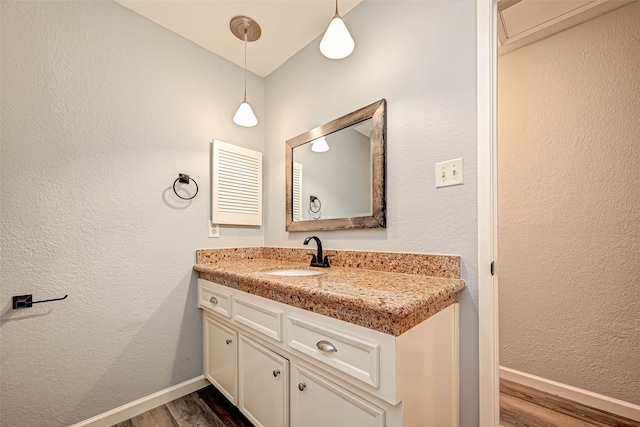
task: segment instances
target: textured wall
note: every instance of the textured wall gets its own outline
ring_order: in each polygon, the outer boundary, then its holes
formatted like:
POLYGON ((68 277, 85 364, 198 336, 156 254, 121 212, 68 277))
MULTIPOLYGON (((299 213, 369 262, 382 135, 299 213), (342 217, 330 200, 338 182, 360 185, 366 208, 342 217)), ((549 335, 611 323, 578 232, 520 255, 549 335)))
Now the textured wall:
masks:
POLYGON ((640 39, 640 1, 613 12, 501 57, 499 61, 499 183, 500 333, 501 365, 640 405, 640 39))
MULTIPOLYGON (((192 270, 196 248, 218 246, 255 246, 264 243, 260 228, 221 229, 221 239, 207 239, 206 223, 209 217, 209 143, 213 137, 263 151, 263 125, 249 130, 233 125, 231 118, 241 100, 243 74, 241 69, 112 2, 1 2, 2 243, 2 282, 0 290, 1 372, 1 426, 66 426, 201 374, 201 316, 196 307, 195 282, 192 270), (190 203, 179 201, 169 188, 180 171, 190 173, 200 184, 200 194, 190 203), (70 294, 68 300, 17 311, 10 310, 11 295, 29 293, 40 299, 70 294)), ((249 94, 252 105, 263 122, 263 80, 250 74, 249 94)))
POLYGON ((458 254, 462 256, 462 276, 467 282, 467 289, 460 293, 461 347, 460 358, 461 426, 473 426, 478 424, 478 367, 476 173, 475 2, 372 1, 362 3, 345 16, 345 20, 356 42, 355 52, 345 60, 333 61, 323 57, 318 50, 319 38, 311 43, 265 79, 266 118, 265 133, 265 245, 270 246, 301 247, 305 235, 318 234, 327 249, 343 249, 458 254), (285 228, 285 193, 284 168, 285 140, 382 98, 388 100, 388 124, 387 187, 388 229, 301 233, 286 233, 285 228), (465 185, 435 190, 434 163, 458 157, 465 158, 465 185))

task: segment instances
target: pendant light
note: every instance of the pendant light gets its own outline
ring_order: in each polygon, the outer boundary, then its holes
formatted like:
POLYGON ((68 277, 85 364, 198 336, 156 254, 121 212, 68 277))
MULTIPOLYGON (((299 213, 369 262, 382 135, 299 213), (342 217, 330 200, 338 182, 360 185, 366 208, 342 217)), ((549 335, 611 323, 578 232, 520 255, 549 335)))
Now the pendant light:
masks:
POLYGON ((326 57, 332 59, 341 59, 347 57, 354 51, 355 43, 348 30, 344 22, 338 12, 338 0, 336 0, 336 5, 335 14, 330 23, 320 43, 320 52, 326 57))
POLYGON ((315 152, 319 152, 319 153, 328 151, 329 147, 326 140, 324 136, 313 141, 311 146, 311 150, 315 152))
POLYGON ((261 29, 257 22, 250 18, 243 16, 235 16, 230 22, 230 28, 233 34, 238 38, 244 41, 244 98, 233 118, 234 123, 244 127, 252 127, 257 125, 258 121, 250 105, 247 100, 247 68, 246 64, 247 48, 247 42, 252 42, 258 40, 261 35, 261 29))

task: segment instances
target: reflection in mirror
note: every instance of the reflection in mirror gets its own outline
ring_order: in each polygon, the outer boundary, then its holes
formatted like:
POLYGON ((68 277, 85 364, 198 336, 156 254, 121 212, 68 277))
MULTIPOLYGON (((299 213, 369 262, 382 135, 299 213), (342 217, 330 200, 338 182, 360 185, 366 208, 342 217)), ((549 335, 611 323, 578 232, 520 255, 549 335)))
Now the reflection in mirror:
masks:
POLYGON ((286 150, 286 227, 288 231, 332 230, 366 228, 382 228, 386 227, 385 210, 386 103, 384 99, 365 107, 288 140, 286 150))
POLYGON ((368 216, 372 216, 372 181, 371 144, 372 118, 304 144, 293 149, 294 174, 297 174, 294 190, 294 220, 313 220, 368 216))

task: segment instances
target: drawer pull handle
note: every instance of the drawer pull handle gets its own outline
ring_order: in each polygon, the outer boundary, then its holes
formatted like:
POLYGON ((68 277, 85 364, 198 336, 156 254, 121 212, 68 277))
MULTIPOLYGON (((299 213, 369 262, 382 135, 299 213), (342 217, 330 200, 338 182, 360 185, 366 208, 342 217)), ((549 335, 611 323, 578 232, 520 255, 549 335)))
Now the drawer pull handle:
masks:
POLYGON ((210 299, 210 302, 214 304, 218 304, 218 302, 217 297, 216 299, 213 295, 210 299))
POLYGON ((319 350, 326 352, 337 352, 337 350, 335 346, 331 343, 325 340, 320 340, 316 345, 319 350))
POLYGON ((298 387, 300 391, 304 391, 305 387, 306 389, 306 384, 304 383, 299 383, 298 387))
POLYGON ((276 377, 280 374, 280 370, 273 370, 273 376, 276 377))
POLYGON ((226 342, 227 346, 228 345, 232 343, 232 340, 231 339, 227 339, 226 342))

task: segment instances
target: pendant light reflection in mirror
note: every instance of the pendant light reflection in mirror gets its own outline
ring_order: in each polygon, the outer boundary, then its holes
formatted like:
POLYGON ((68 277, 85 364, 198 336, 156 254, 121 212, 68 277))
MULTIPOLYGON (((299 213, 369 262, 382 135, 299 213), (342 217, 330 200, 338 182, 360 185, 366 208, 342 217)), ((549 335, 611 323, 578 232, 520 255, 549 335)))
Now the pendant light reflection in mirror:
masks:
POLYGON ((261 29, 257 22, 250 18, 243 16, 235 16, 230 22, 230 28, 232 33, 239 39, 244 41, 244 98, 233 118, 234 123, 244 127, 252 127, 258 124, 257 118, 247 100, 247 42, 252 42, 258 40, 261 35, 261 29))
POLYGON ((350 55, 353 51, 355 47, 355 43, 348 30, 344 22, 338 12, 338 0, 336 0, 335 14, 330 23, 320 43, 320 52, 326 57, 332 59, 342 59, 350 55))
POLYGON ((312 152, 316 152, 320 153, 325 152, 329 150, 329 147, 326 140, 324 136, 313 141, 311 147, 312 152))

